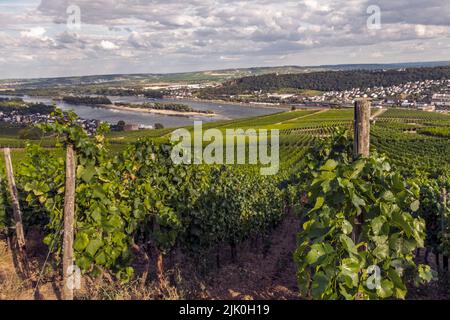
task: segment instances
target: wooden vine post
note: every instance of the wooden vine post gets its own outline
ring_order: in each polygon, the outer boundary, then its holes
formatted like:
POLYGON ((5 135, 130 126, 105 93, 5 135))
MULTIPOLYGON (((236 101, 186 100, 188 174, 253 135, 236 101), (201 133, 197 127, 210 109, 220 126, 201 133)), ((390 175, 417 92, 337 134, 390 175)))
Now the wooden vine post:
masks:
POLYGON ((17 242, 18 256, 18 260, 20 271, 23 275, 25 279, 30 279, 30 272, 26 248, 26 243, 24 229, 23 227, 22 214, 20 207, 18 191, 16 185, 14 176, 10 150, 9 148, 5 148, 4 151, 5 164, 7 180, 8 190, 12 202, 13 216, 15 223, 15 230, 17 242))
MULTIPOLYGON (((370 126, 371 104, 370 100, 366 99, 363 99, 355 101, 354 114, 354 144, 353 153, 354 159, 361 157, 369 157, 370 153, 370 126)), ((362 230, 362 226, 364 222, 364 218, 362 214, 356 218, 355 227, 353 231, 353 240, 355 243, 359 242, 359 238, 362 230)))
POLYGON ((66 153, 66 174, 65 189, 64 212, 64 222, 63 255, 63 290, 62 294, 64 300, 73 300, 74 286, 74 257, 73 253, 74 231, 75 203, 75 185, 76 181, 75 168, 76 164, 75 161, 75 156, 74 146, 68 143, 66 153))
POLYGON ((354 159, 358 158, 359 156, 368 157, 370 154, 370 125, 371 103, 368 99, 362 99, 355 102, 354 119, 354 159))
MULTIPOLYGON (((155 251, 156 263, 155 268, 156 266, 156 272, 159 288, 160 288, 164 287, 165 283, 164 270, 164 259, 163 254, 156 244, 156 242, 154 246, 155 251)), ((153 232, 156 233, 160 231, 160 226, 156 222, 153 226, 153 232)))
MULTIPOLYGON (((446 188, 443 188, 441 195, 442 210, 441 215, 441 225, 442 235, 443 241, 447 242, 448 241, 447 224, 448 217, 447 198, 447 192, 446 188)), ((446 255, 442 255, 443 261, 443 268, 444 272, 449 272, 449 268, 448 261, 449 257, 446 255)))

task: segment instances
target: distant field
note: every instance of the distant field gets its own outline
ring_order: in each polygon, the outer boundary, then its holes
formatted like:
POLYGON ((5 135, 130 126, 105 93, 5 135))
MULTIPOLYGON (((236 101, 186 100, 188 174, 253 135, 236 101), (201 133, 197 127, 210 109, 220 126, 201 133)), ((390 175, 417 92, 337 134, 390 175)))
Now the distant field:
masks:
POLYGON ((173 128, 169 128, 170 129, 147 130, 134 131, 126 132, 112 132, 108 133, 107 137, 111 144, 127 144, 131 142, 135 141, 140 138, 158 138, 162 137, 166 135, 174 130, 173 128))
POLYGON ((436 127, 434 128, 424 128, 419 130, 420 133, 423 134, 433 136, 446 138, 450 138, 450 127, 436 127))
POLYGON ((402 109, 388 109, 384 114, 380 116, 380 119, 386 119, 409 120, 414 120, 425 121, 429 120, 433 121, 440 120, 450 120, 450 116, 448 115, 432 112, 426 112, 414 110, 402 109))
POLYGON ((322 95, 322 92, 318 90, 297 89, 295 89, 297 88, 285 88, 277 90, 277 93, 282 94, 296 94, 306 96, 315 96, 322 95))
MULTIPOLYGON (((390 109, 377 119, 376 124, 372 126, 372 145, 380 151, 389 155, 404 170, 414 170, 418 168, 432 173, 435 169, 450 168, 450 145, 449 141, 450 123, 450 116, 436 113, 399 109, 390 109)), ((298 110, 251 118, 235 120, 230 120, 204 124, 203 129, 217 128, 222 131, 235 128, 250 129, 279 129, 281 134, 280 139, 282 164, 288 166, 294 163, 302 163, 301 159, 306 151, 308 146, 317 139, 328 138, 336 127, 352 129, 353 113, 352 109, 298 110)), ((129 144, 141 138, 149 138, 157 143, 169 141, 169 133, 176 129, 162 129, 160 130, 147 130, 128 132, 112 132, 107 135, 111 152, 116 153, 124 149, 129 144)), ((26 141, 19 138, 17 129, 0 130, 0 147, 24 148, 27 143, 33 143, 48 147, 53 145, 54 141, 48 138, 40 141, 26 141)), ((17 163, 24 155, 24 150, 13 150, 13 158, 17 163)), ((192 126, 186 129, 193 130, 192 126)))
MULTIPOLYGON (((87 86, 94 85, 98 87, 115 85, 120 86, 138 87, 144 85, 166 83, 188 83, 211 82, 223 82, 232 79, 240 78, 248 76, 262 75, 274 73, 281 74, 303 73, 314 71, 322 71, 332 68, 314 67, 281 66, 279 67, 262 67, 237 69, 211 70, 181 73, 157 74, 129 74, 107 75, 76 77, 69 77, 41 79, 21 80, 21 89, 25 89, 31 87, 47 88, 61 86, 87 86)), ((6 80, 1 80, 0 84, 7 82, 6 80)))

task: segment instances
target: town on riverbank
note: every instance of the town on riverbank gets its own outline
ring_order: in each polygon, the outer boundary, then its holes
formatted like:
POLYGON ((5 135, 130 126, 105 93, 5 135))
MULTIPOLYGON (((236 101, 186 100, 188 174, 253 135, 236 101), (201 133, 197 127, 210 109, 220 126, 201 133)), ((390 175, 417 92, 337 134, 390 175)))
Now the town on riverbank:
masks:
MULTIPOLYGON (((47 97, 56 104, 63 103, 75 107, 79 106, 103 109, 123 114, 125 119, 127 113, 179 118, 227 119, 213 110, 192 107, 199 104, 216 105, 218 109, 231 107, 249 110, 240 116, 251 115, 253 111, 267 109, 267 113, 306 108, 340 108, 351 107, 356 99, 370 98, 374 108, 400 108, 434 112, 448 113, 450 109, 450 67, 426 68, 383 70, 328 71, 295 74, 269 74, 217 81, 185 81, 142 84, 134 81, 122 82, 98 82, 86 83, 81 86, 69 85, 51 85, 52 81, 32 82, 14 80, 0 82, 0 93, 6 97, 0 100, 0 121, 14 125, 32 125, 52 121, 50 114, 54 106, 43 103, 25 103, 21 96, 27 96, 32 98, 47 97), (125 101, 110 101, 112 96, 123 97, 125 101), (138 102, 132 99, 128 102, 125 98, 136 98, 138 102)), ((117 126, 117 122, 124 120, 114 116, 114 120, 106 120, 114 128, 126 128, 130 130, 146 129, 163 126, 156 120, 151 124, 142 124, 135 117, 125 126, 117 126)), ((87 130, 94 131, 99 121, 105 120, 95 114, 95 118, 80 119, 87 130)), ((183 123, 178 121, 173 126, 183 123)))

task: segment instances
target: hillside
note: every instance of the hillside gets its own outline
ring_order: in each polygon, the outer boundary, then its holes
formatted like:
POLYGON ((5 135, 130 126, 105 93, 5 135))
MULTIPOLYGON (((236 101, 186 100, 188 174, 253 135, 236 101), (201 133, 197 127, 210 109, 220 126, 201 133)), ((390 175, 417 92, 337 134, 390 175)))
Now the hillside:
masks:
POLYGON ((162 83, 177 83, 220 82, 252 76, 257 76, 271 74, 278 74, 283 75, 311 73, 325 71, 379 70, 386 70, 406 68, 416 68, 444 66, 450 66, 450 61, 443 61, 441 62, 428 62, 406 63, 384 64, 354 64, 311 66, 285 66, 263 67, 240 68, 217 70, 210 70, 180 73, 171 73, 167 74, 155 73, 129 74, 96 75, 50 78, 28 79, 0 80, 0 88, 10 86, 7 84, 13 84, 16 89, 23 89, 61 87, 96 85, 100 86, 105 85, 116 85, 131 86, 162 83))
POLYGON ((336 91, 349 90, 355 88, 360 88, 364 89, 377 86, 381 86, 386 87, 411 82, 429 80, 438 80, 450 78, 450 67, 436 67, 432 68, 421 68, 399 69, 383 70, 379 69, 375 70, 360 70, 342 71, 338 72, 334 71, 328 71, 300 74, 271 74, 247 77, 235 80, 230 80, 219 87, 202 89, 200 96, 209 98, 222 95, 232 95, 250 93, 257 91, 267 92, 276 91, 285 88, 305 89, 323 91, 336 91))

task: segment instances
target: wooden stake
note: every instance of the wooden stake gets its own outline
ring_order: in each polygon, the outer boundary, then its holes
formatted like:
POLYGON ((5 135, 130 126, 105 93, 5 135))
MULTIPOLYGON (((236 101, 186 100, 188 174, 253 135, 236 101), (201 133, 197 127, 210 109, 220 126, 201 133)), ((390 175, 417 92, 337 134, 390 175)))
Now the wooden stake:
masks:
POLYGON ((160 287, 162 287, 163 286, 165 282, 164 271, 164 260, 162 252, 158 249, 157 249, 156 269, 157 279, 160 287))
MULTIPOLYGON (((355 160, 361 156, 364 157, 369 157, 370 153, 370 126, 371 104, 370 100, 364 99, 355 101, 354 116, 354 143, 353 156, 355 160)), ((353 240, 356 245, 359 242, 363 224, 364 224, 364 218, 363 214, 356 217, 354 222, 355 224, 352 235, 353 240)))
MULTIPOLYGON (((446 228, 448 227, 446 222, 447 210, 447 192, 446 188, 443 188, 441 196, 442 209, 441 218, 441 224, 442 236, 444 240, 447 240, 448 235, 447 232, 446 228)), ((449 257, 445 255, 443 255, 443 271, 448 273, 449 271, 449 266, 448 261, 449 257)))
POLYGON ((150 269, 151 265, 151 262, 149 254, 151 254, 150 246, 147 244, 146 243, 144 250, 143 248, 143 253, 145 264, 145 268, 143 273, 141 277, 140 284, 140 288, 143 289, 145 288, 146 283, 150 269))
POLYGON ((436 249, 435 258, 435 262, 438 274, 440 273, 440 266, 439 251, 438 253, 436 249))
POLYGON ((14 176, 10 150, 9 148, 5 148, 4 151, 6 174, 7 178, 8 190, 11 198, 13 211, 13 215, 15 223, 15 231, 17 240, 18 252, 18 261, 24 278, 28 279, 30 276, 30 272, 27 254, 26 249, 26 243, 24 229, 23 227, 22 214, 20 207, 18 192, 15 181, 14 176))
POLYGON ((354 158, 358 158, 359 156, 368 157, 370 153, 370 125, 371 103, 368 99, 362 99, 355 102, 354 123, 354 158))
POLYGON ((69 144, 66 151, 66 175, 65 190, 64 213, 64 228, 63 251, 63 300, 73 300, 74 284, 74 268, 73 266, 74 262, 73 253, 74 231, 75 201, 75 184, 76 180, 75 171, 75 153, 73 145, 69 144))

